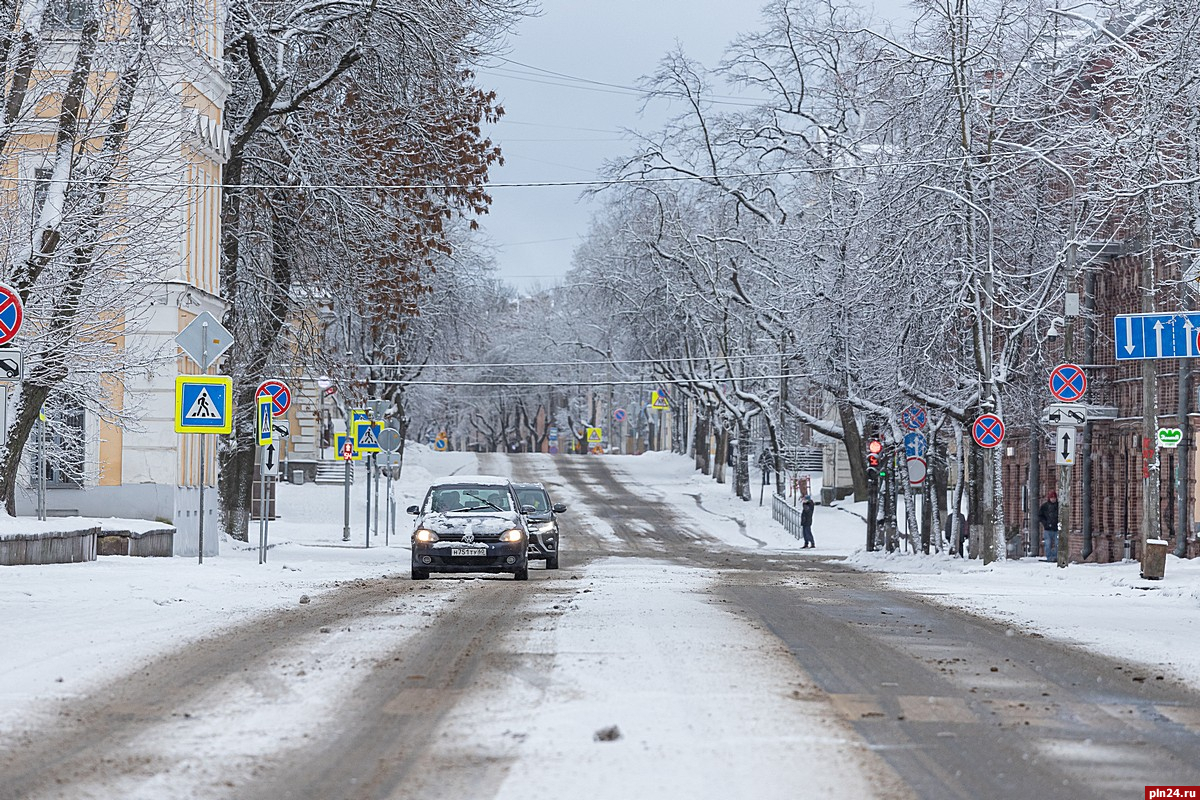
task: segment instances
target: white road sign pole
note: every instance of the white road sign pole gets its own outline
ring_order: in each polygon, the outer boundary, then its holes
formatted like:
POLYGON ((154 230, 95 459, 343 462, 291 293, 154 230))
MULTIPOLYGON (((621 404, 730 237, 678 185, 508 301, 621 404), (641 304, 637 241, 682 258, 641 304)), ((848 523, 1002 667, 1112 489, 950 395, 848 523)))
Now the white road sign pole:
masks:
MULTIPOLYGON (((198 563, 203 564, 204 546, 204 498, 206 477, 205 472, 207 445, 207 435, 200 434, 200 443, 199 488, 198 548, 198 563)), ((207 374, 208 348, 209 335, 208 330, 208 321, 203 321, 202 326, 202 340, 201 353, 202 371, 207 374)))
POLYGON ((268 513, 266 477, 266 447, 259 446, 259 502, 258 506, 259 516, 259 563, 263 564, 266 560, 267 517, 268 513))

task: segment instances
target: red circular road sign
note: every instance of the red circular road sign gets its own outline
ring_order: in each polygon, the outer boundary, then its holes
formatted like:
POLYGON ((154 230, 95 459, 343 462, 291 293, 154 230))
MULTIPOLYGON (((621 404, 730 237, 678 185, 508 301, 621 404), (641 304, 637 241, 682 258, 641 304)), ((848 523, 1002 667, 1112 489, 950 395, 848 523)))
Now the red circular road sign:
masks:
POLYGON ((18 293, 12 288, 6 284, 0 283, 0 345, 8 344, 17 334, 23 321, 23 305, 18 293))
POLYGON ((273 403, 272 416, 281 416, 289 409, 291 402, 291 391, 287 384, 278 379, 268 379, 260 384, 256 392, 256 397, 271 396, 273 403))
POLYGON ((925 459, 920 457, 910 457, 906 459, 908 471, 909 481, 912 486, 919 486, 923 484, 927 475, 927 463, 925 459))
POLYGON ((1002 420, 994 414, 988 413, 982 415, 975 420, 972 430, 973 439, 979 446, 989 449, 999 446, 1004 436, 1004 426, 1002 420))
POLYGON ((900 419, 907 429, 916 431, 922 429, 926 424, 926 413, 924 409, 914 404, 903 411, 900 419))
POLYGON ((1081 400, 1087 389, 1087 378, 1082 368, 1074 364, 1060 364, 1052 370, 1049 380, 1049 388, 1054 397, 1063 402, 1075 402, 1081 400))

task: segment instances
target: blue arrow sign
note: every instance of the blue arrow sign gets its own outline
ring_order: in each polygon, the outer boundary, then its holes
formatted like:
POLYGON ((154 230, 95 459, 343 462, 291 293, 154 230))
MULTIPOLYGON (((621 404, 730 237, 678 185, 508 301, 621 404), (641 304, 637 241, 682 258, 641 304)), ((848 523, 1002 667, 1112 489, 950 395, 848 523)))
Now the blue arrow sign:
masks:
POLYGON ((1200 333, 1200 313, 1182 314, 1157 314, 1142 314, 1118 315, 1114 318, 1114 331, 1115 353, 1117 360, 1140 360, 1166 358, 1188 358, 1200 356, 1200 342, 1196 341, 1200 333))
POLYGON ((925 436, 921 432, 914 431, 905 435, 904 440, 906 454, 906 458, 923 458, 927 450, 927 441, 925 436))

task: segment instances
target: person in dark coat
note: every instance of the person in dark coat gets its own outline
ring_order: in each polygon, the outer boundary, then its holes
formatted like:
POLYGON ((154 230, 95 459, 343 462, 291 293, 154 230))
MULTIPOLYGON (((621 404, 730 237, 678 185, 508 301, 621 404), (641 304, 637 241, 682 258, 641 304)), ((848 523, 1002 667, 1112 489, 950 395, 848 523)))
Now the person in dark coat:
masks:
POLYGON ((1057 561, 1058 530, 1059 524, 1059 509, 1056 491, 1049 491, 1046 502, 1039 507, 1038 518, 1043 534, 1043 554, 1046 561, 1057 561))
POLYGON ((801 521, 804 543, 801 549, 810 548, 815 548, 815 544, 812 532, 812 524, 815 505, 810 495, 805 495, 803 499, 801 510, 801 521))

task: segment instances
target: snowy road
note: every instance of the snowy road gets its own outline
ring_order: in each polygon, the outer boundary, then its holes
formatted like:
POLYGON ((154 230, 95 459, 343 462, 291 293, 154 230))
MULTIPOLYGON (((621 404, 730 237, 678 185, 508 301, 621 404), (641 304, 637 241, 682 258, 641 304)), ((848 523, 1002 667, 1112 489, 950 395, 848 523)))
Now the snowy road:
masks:
MULTIPOLYGON (((763 543, 771 531, 748 530, 735 507, 709 508, 709 499, 634 484, 613 460, 480 456, 474 469, 543 480, 568 507, 562 570, 532 569, 529 582, 443 575, 422 583, 408 580, 406 547, 372 548, 376 575, 334 584, 306 601, 255 614, 236 626, 215 630, 197 643, 145 660, 135 669, 95 675, 52 708, 11 721, 0 749, 0 800, 215 798, 233 799, 556 798, 1129 798, 1148 784, 1199 784, 1200 700, 1185 688, 1150 671, 1055 645, 885 587, 885 579, 763 543)), ((330 509, 330 540, 340 539, 336 509, 330 509)))

